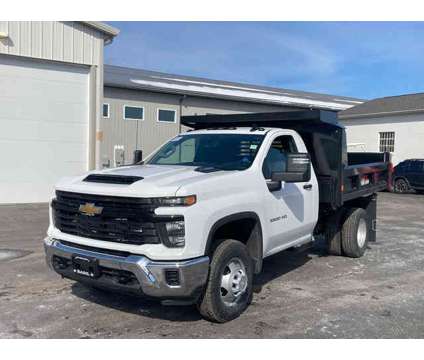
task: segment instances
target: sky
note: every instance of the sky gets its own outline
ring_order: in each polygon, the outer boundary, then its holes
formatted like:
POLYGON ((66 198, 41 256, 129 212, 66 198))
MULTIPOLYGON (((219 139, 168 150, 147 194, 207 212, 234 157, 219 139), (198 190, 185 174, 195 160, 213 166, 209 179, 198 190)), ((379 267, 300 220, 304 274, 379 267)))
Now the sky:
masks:
POLYGON ((121 31, 113 43, 105 47, 105 63, 136 68, 238 82, 367 99, 410 93, 424 92, 424 22, 197 22, 107 22, 121 31))

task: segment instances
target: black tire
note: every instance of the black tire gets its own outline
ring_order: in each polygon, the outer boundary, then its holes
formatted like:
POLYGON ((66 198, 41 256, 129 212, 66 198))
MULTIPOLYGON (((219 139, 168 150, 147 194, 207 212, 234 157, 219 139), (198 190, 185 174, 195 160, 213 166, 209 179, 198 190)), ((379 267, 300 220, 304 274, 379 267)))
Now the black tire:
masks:
POLYGON ((358 258, 363 256, 367 248, 369 237, 369 227, 366 215, 367 215, 365 210, 361 208, 352 208, 347 211, 346 215, 346 219, 343 224, 342 229, 342 245, 343 255, 354 258, 358 258))
POLYGON ((202 316, 208 320, 215 322, 222 323, 235 319, 246 309, 251 302, 253 294, 253 262, 248 253, 246 246, 240 242, 235 240, 225 240, 219 244, 213 254, 206 288, 203 295, 198 304, 198 309, 202 316), (229 269, 228 265, 236 260, 243 264, 247 279, 245 279, 245 289, 235 301, 232 305, 228 305, 223 299, 221 284, 225 271, 229 269))
POLYGON ((424 194, 424 190, 420 189, 421 190, 416 190, 415 189, 416 193, 423 195, 424 194))
POLYGON ((326 243, 327 251, 330 255, 342 256, 341 233, 341 226, 343 218, 344 213, 343 209, 341 209, 330 216, 327 220, 325 226, 324 235, 326 243))
POLYGON ((401 178, 397 178, 394 183, 393 190, 395 193, 407 193, 411 191, 409 184, 406 179, 401 178))

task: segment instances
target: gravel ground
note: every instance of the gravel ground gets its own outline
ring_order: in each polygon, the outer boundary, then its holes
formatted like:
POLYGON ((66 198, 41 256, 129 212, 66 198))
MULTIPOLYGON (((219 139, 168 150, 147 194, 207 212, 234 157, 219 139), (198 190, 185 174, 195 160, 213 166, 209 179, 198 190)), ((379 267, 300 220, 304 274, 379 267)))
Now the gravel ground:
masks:
POLYGON ((360 259, 327 256, 318 248, 303 253, 283 252, 265 260, 263 273, 255 279, 255 293, 253 303, 240 318, 225 324, 213 324, 203 320, 192 306, 164 306, 132 297, 91 290, 79 284, 61 278, 48 270, 45 264, 42 242, 47 226, 47 204, 0 206, 0 338, 422 338, 424 334, 424 275, 422 270, 424 262, 424 195, 401 195, 382 193, 379 197, 377 243, 372 244, 364 257, 360 259))

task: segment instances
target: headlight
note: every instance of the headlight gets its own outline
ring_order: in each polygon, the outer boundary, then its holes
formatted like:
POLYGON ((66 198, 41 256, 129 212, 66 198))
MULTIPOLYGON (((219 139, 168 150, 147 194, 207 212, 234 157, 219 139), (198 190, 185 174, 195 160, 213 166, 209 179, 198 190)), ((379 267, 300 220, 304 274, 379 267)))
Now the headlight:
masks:
POLYGON ((195 204, 197 200, 196 195, 188 195, 190 196, 176 197, 171 197, 157 198, 155 199, 158 204, 162 206, 190 206, 195 204))
POLYGON ((164 244, 169 247, 185 247, 185 225, 184 220, 179 220, 177 221, 171 221, 164 223, 164 230, 161 237, 164 244))

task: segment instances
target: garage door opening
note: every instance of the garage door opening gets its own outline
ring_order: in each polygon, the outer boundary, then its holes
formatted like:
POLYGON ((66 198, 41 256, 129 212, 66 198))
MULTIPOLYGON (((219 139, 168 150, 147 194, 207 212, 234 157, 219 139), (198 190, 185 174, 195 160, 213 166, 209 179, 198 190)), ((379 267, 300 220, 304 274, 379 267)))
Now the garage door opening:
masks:
POLYGON ((60 178, 80 174, 88 170, 89 78, 89 67, 70 65, 53 62, 32 60, 0 55, 0 122, 1 126, 0 137, 0 158, 2 170, 0 174, 0 203, 29 203, 49 201, 53 193, 54 185, 60 178))

